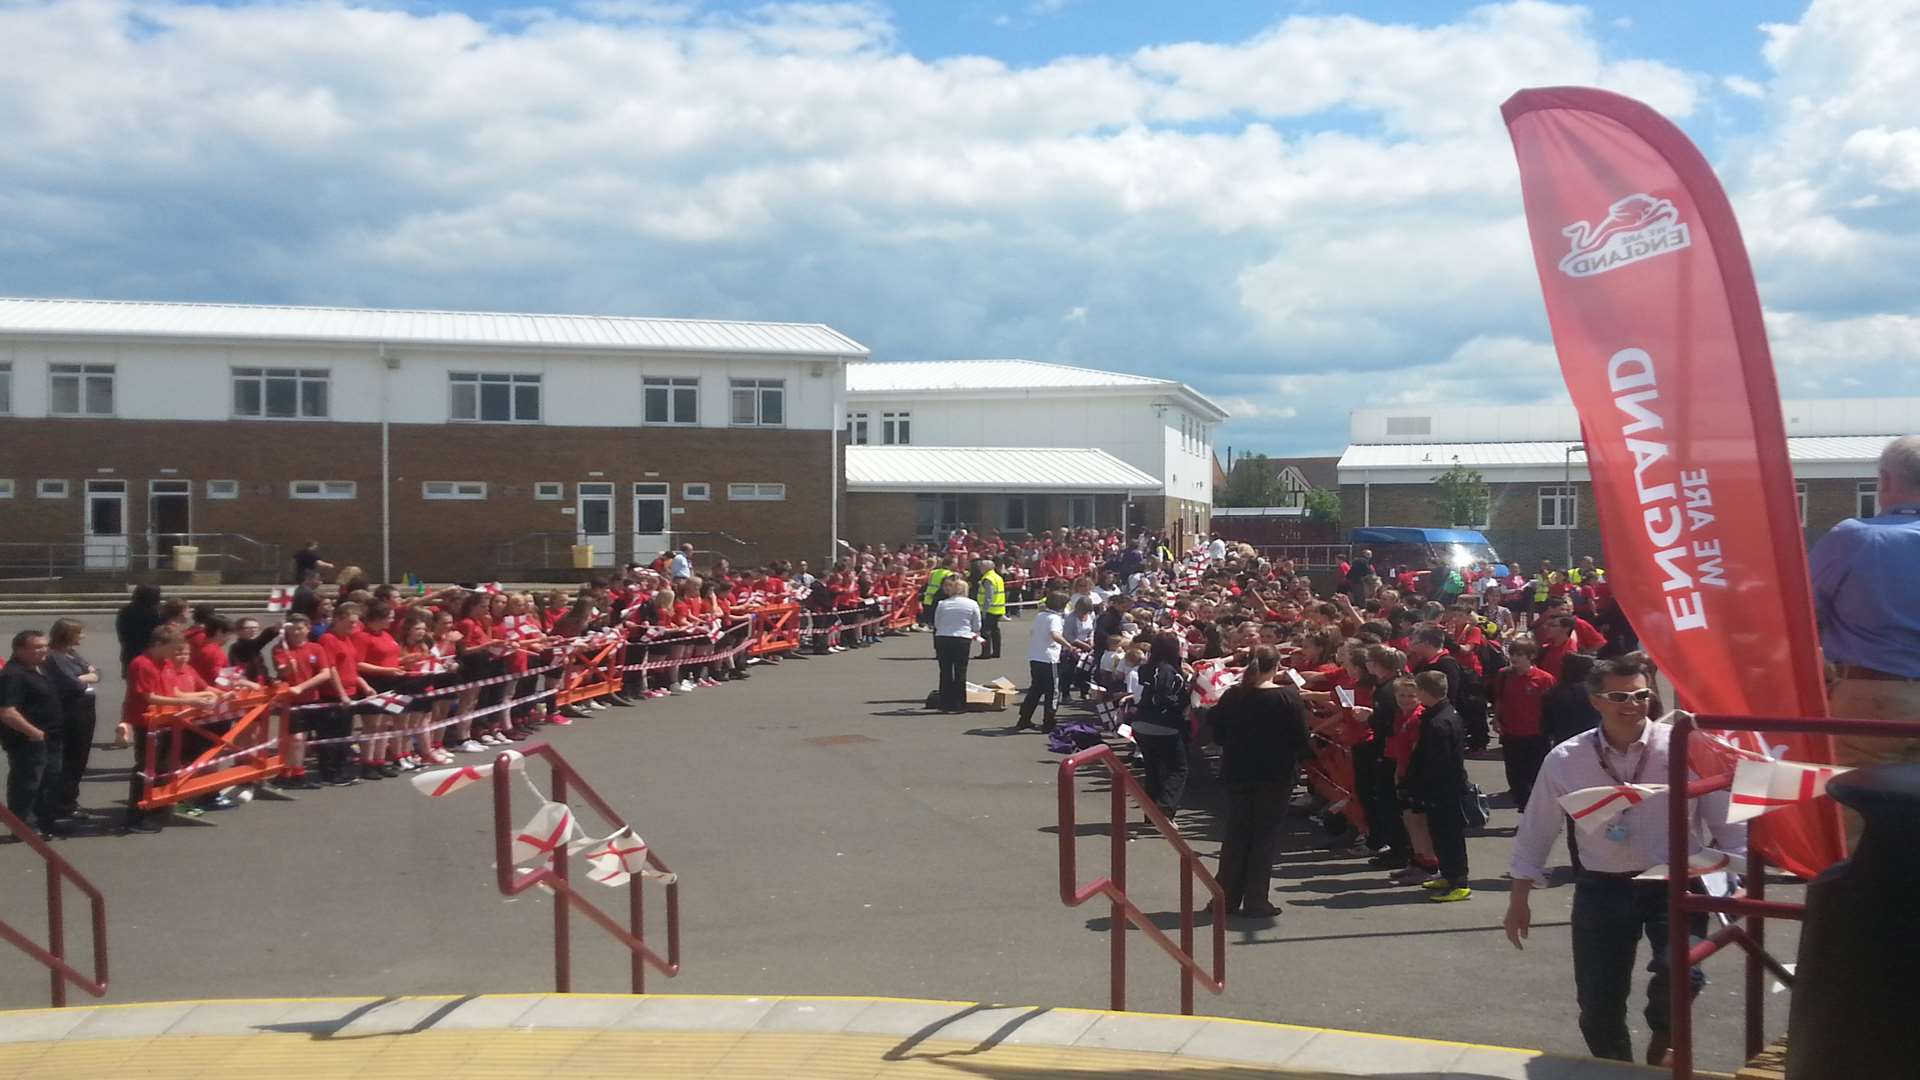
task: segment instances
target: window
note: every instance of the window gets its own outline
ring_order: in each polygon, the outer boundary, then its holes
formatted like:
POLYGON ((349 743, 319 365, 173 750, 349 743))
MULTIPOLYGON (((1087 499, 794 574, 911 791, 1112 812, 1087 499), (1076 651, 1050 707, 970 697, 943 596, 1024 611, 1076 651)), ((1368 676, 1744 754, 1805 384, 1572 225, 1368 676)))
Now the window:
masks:
POLYGON ((322 369, 254 368, 234 368, 232 375, 234 416, 244 418, 296 419, 320 419, 329 416, 329 373, 322 369))
POLYGON ((701 482, 683 484, 682 497, 684 501, 707 501, 711 499, 710 484, 701 482))
POLYGON ((114 365, 52 364, 50 368, 50 414, 58 416, 111 416, 114 410, 114 365))
POLYGON ((1407 416, 1405 417, 1387 417, 1386 422, 1386 434, 1392 436, 1431 435, 1431 416, 1407 416))
POLYGON ((732 422, 734 426, 784 426, 784 380, 770 379, 731 380, 732 422))
POLYGON ((1067 497, 1067 523, 1070 528, 1089 528, 1094 526, 1094 518, 1095 502, 1092 496, 1081 495, 1067 497))
POLYGON ((696 425, 698 421, 698 394, 699 380, 695 378, 644 378, 643 383, 643 423, 651 425, 696 425))
POLYGON ((1808 515, 1808 486, 1805 481, 1796 482, 1796 499, 1799 523, 1803 528, 1807 525, 1808 515))
POLYGON ((885 445, 909 445, 911 415, 908 411, 883 413, 882 440, 885 445))
POLYGON ((565 484, 561 482, 539 482, 534 485, 534 499, 542 501, 559 501, 565 499, 565 484))
POLYGON ((1866 518, 1878 516, 1878 491, 1876 482, 1862 482, 1856 485, 1856 516, 1860 518, 1866 518))
POLYGON ((782 483, 729 483, 728 488, 728 499, 734 501, 783 501, 786 497, 786 485, 782 483))
POLYGON ((350 500, 356 498, 357 486, 354 481, 329 481, 297 480, 290 482, 289 491, 290 497, 297 500, 350 500))
POLYGON ((239 485, 237 480, 209 480, 206 484, 206 498, 211 499, 237 499, 239 495, 239 485))
POLYGON ((1577 529, 1577 511, 1576 488, 1565 485, 1543 485, 1538 490, 1538 527, 1543 530, 1577 529))
POLYGON ((70 489, 69 481, 62 479, 41 479, 36 482, 36 497, 43 499, 64 499, 69 497, 70 489))
POLYGON ((486 422, 537 423, 541 420, 541 376, 534 374, 450 373, 451 404, 450 419, 454 421, 486 422))
POLYGON ((0 479, 0 499, 12 499, 15 495, 15 485, 13 479, 0 479))
POLYGON ((12 411, 11 404, 12 378, 12 362, 0 362, 0 415, 10 415, 12 411))
POLYGON ((958 495, 947 494, 943 495, 917 495, 915 503, 916 535, 920 538, 932 538, 947 533, 958 526, 960 519, 960 501, 958 495))
POLYGON ((422 497, 427 500, 484 500, 487 496, 487 486, 486 482, 468 481, 427 481, 422 483, 422 497))
POLYGON ((853 445, 866 445, 869 441, 869 414, 863 412, 850 414, 847 424, 847 435, 849 443, 853 445))
POLYGON ((1008 496, 1003 500, 1001 529, 1010 532, 1025 532, 1027 528, 1028 512, 1028 504, 1025 496, 1008 496))

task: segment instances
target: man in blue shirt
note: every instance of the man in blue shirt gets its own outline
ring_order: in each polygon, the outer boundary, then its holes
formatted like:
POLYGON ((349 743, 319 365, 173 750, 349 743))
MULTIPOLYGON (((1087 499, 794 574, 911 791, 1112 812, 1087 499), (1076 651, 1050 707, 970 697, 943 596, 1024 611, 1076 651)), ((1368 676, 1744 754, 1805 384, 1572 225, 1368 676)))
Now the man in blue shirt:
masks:
MULTIPOLYGON (((1834 717, 1904 720, 1915 724, 1912 739, 1853 737, 1836 738, 1836 758, 1843 765, 1869 765, 1884 762, 1920 762, 1920 436, 1910 435, 1893 440, 1881 454, 1878 471, 1878 515, 1841 522, 1815 546, 1811 558, 1813 589, 1824 654, 1839 676, 1829 696, 1834 717)), ((1859 818, 1847 813, 1849 840, 1857 839, 1859 818)))

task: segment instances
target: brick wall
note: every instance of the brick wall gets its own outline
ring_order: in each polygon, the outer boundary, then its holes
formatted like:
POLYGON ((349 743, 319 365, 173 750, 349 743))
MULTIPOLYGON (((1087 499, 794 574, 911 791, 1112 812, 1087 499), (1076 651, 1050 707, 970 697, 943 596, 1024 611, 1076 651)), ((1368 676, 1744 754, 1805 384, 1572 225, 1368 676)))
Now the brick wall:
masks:
MULTIPOLYGON (((724 531, 752 543, 748 549, 698 536, 689 539, 741 562, 781 558, 818 560, 830 547, 831 431, 461 425, 397 425, 391 428, 393 571, 437 578, 492 577, 500 571, 500 544, 535 532, 573 533, 575 486, 583 480, 615 483, 615 550, 622 560, 632 555, 633 482, 669 483, 673 531, 724 531), (426 501, 420 487, 427 480, 485 481, 488 498, 475 501, 426 501), (726 485, 737 482, 785 483, 785 501, 730 501, 726 485), (553 480, 566 485, 562 501, 536 501, 534 484, 553 480), (682 484, 709 483, 708 501, 687 501, 682 484)), ((108 476, 128 481, 127 531, 137 537, 148 529, 147 486, 151 478, 192 481, 192 527, 195 532, 237 532, 280 545, 285 558, 307 537, 319 540, 330 562, 358 564, 377 574, 380 561, 380 447, 378 426, 341 423, 220 423, 57 419, 9 419, 9 453, 2 469, 16 481, 16 499, 0 506, 0 541, 77 541, 82 533, 84 480, 108 476), (339 501, 293 500, 287 486, 295 480, 354 480, 358 497, 339 501), (33 499, 35 479, 70 479, 72 496, 55 502, 33 499), (206 480, 236 480, 241 494, 231 501, 206 498, 206 480)), ((564 561, 564 536, 555 545, 564 561)))
POLYGON ((890 548, 896 548, 913 540, 916 527, 916 495, 904 492, 849 492, 846 498, 847 511, 843 527, 843 536, 853 544, 886 545, 890 548))

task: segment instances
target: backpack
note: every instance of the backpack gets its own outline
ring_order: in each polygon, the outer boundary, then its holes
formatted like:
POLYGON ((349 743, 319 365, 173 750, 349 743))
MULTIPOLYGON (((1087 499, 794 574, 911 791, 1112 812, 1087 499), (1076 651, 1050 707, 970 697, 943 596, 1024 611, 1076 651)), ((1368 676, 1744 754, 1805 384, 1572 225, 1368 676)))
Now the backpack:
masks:
POLYGON ((1486 827, 1490 819, 1490 806, 1486 795, 1477 784, 1469 783, 1462 796, 1461 808, 1467 827, 1477 829, 1486 827))

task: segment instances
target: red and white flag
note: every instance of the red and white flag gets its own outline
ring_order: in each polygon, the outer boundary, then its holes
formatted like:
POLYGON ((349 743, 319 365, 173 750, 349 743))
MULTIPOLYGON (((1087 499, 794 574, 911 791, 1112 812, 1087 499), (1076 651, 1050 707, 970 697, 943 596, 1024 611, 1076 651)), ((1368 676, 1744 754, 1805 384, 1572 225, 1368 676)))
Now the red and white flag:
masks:
POLYGON ((231 689, 246 681, 244 670, 239 667, 231 666, 219 669, 213 681, 215 687, 221 689, 231 689))
MULTIPOLYGON (((492 761, 485 764, 415 772, 410 778, 412 784, 421 792, 432 797, 443 797, 474 783, 490 778, 496 766, 492 761)), ((518 769, 522 767, 522 755, 517 751, 508 750, 503 752, 510 757, 509 768, 518 769)))
POLYGON ((1729 824, 1745 821, 1781 808, 1809 802, 1824 795, 1831 778, 1849 771, 1849 766, 1813 765, 1787 761, 1765 761, 1743 760, 1735 767, 1728 818, 1729 824))
POLYGON ((591 880, 611 888, 627 884, 633 875, 641 873, 646 867, 647 845, 627 828, 623 828, 604 838, 578 840, 569 845, 569 851, 584 858, 592 868, 589 874, 591 880))
POLYGON ((1561 796, 1557 801, 1578 827, 1592 831, 1600 831, 1622 814, 1646 801, 1650 797, 1668 791, 1667 785, 1623 784, 1613 786, 1582 789, 1561 796))
POLYGON ((363 700, 362 704, 376 707, 387 714, 400 714, 406 711, 411 701, 411 697, 393 692, 383 692, 369 697, 363 700))
POLYGON ((285 612, 291 609, 294 590, 290 588, 277 587, 270 590, 267 601, 267 610, 271 612, 285 612))
POLYGON ((572 811, 566 804, 549 801, 542 804, 527 823, 513 836, 510 859, 516 864, 561 852, 575 835, 576 825, 572 811))
MULTIPOLYGON (((1687 871, 1689 878, 1721 873, 1744 874, 1746 870, 1746 860, 1741 856, 1710 848, 1703 849, 1689 856, 1687 871)), ((1666 880, 1670 876, 1669 867, 1665 864, 1659 864, 1637 875, 1636 880, 1666 880)))
POLYGON ((496 581, 481 584, 478 588, 478 591, 491 595, 500 595, 504 591, 501 583, 496 581))
POLYGON ((1190 694, 1192 706, 1198 708, 1212 707, 1217 704, 1226 690, 1241 681, 1242 671, 1229 669, 1224 659, 1216 661, 1204 661, 1197 665, 1190 694))

